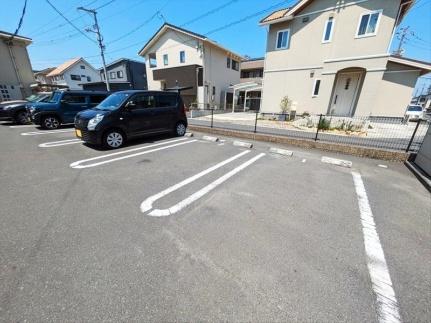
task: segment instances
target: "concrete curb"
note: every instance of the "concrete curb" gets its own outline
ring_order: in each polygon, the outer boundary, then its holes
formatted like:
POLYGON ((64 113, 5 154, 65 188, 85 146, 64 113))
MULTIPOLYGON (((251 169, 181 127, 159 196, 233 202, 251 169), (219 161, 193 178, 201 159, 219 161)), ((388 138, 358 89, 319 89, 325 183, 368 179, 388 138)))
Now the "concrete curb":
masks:
POLYGON ((402 151, 385 150, 381 149, 358 146, 324 142, 288 137, 286 136, 272 135, 242 131, 217 128, 213 128, 193 125, 189 125, 189 129, 200 132, 234 137, 244 139, 255 140, 274 143, 292 145, 304 148, 315 148, 327 151, 337 152, 357 156, 392 161, 405 162, 408 158, 410 154, 402 151))
POLYGON ((350 168, 352 167, 352 162, 350 161, 333 158, 324 156, 321 158, 321 162, 330 164, 343 167, 350 168))
POLYGON ((431 193, 431 179, 428 178, 421 169, 420 169, 411 161, 407 161, 404 163, 406 166, 415 176, 430 193, 431 193))
POLYGON ((293 155, 293 151, 288 150, 284 149, 276 148, 277 147, 272 147, 269 149, 270 153, 278 154, 286 156, 291 156, 293 155))
POLYGON ((253 144, 248 142, 239 141, 235 141, 234 140, 233 145, 236 146, 247 148, 252 148, 253 146, 253 144))
POLYGON ((218 137, 208 136, 203 136, 202 139, 208 141, 214 142, 218 142, 219 140, 219 138, 218 137))

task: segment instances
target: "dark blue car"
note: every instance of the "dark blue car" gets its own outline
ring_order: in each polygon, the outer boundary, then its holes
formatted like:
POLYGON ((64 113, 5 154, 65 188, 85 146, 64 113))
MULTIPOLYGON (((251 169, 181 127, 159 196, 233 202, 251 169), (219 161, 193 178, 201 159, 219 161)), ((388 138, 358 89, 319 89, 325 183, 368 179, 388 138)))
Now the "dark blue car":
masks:
POLYGON ((69 124, 73 123, 76 114, 81 111, 95 107, 106 98, 109 94, 108 92, 98 91, 55 91, 47 102, 40 102, 29 105, 28 110, 31 121, 35 124, 40 126, 45 129, 55 129, 64 124, 69 124))

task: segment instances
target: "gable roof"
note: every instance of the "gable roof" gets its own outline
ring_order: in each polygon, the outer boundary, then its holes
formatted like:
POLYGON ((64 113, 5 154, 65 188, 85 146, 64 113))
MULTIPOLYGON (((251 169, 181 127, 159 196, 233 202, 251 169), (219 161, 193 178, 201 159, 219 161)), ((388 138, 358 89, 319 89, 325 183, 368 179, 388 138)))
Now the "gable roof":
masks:
POLYGON ((213 45, 236 56, 242 60, 242 56, 222 46, 215 41, 210 39, 204 35, 196 33, 174 25, 168 23, 164 23, 148 41, 138 53, 140 56, 144 56, 147 50, 168 30, 173 30, 190 36, 196 39, 198 39, 213 45))
MULTIPOLYGON (((314 0, 298 0, 292 7, 278 10, 274 12, 262 19, 259 23, 261 25, 266 25, 280 22, 290 20, 314 0)), ((402 20, 406 14, 413 4, 415 0, 401 0, 400 4, 399 15, 397 23, 398 25, 402 20)), ((335 7, 340 7, 344 6, 357 3, 353 1, 351 3, 347 2, 339 5, 335 5, 335 7)), ((364 1, 370 1, 366 0, 364 1)))
MULTIPOLYGON (((23 41, 27 44, 28 44, 32 43, 32 39, 30 38, 18 35, 15 35, 13 38, 17 40, 19 40, 23 41)), ((4 38, 9 39, 13 36, 13 34, 5 31, 1 31, 0 29, 0 38, 4 38)))
MULTIPOLYGON (((107 68, 119 63, 124 62, 122 61, 127 61, 143 64, 145 65, 145 62, 131 59, 127 58, 120 58, 106 65, 107 68)), ((97 70, 103 70, 103 67, 102 67, 97 70)))
POLYGON ((53 71, 53 70, 57 68, 55 67, 49 67, 42 70, 36 71, 34 73, 35 77, 37 75, 46 75, 53 71))
POLYGON ((91 64, 90 64, 81 57, 76 58, 72 59, 71 59, 67 61, 60 65, 48 74, 46 75, 50 77, 62 74, 73 66, 80 62, 82 62, 86 64, 90 67, 95 70, 92 66, 91 64))

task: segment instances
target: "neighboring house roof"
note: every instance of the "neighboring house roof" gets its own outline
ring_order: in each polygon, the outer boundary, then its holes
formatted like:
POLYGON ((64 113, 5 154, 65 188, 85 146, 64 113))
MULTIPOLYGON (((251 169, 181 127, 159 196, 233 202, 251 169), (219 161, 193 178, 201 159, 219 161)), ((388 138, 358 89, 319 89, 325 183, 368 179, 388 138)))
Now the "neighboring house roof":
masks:
MULTIPOLYGON (((298 0, 292 7, 288 8, 280 9, 274 12, 262 19, 259 23, 260 25, 264 25, 276 23, 284 21, 290 20, 313 1, 316 0, 298 0)), ((400 23, 407 12, 413 4, 415 0, 401 0, 400 5, 401 9, 399 13, 399 17, 397 23, 398 24, 400 23)), ((350 4, 356 4, 355 0, 350 2, 344 2, 340 5, 336 5, 333 7, 342 7, 350 4)))
MULTIPOLYGON (((137 63, 144 64, 145 66, 145 62, 135 60, 126 58, 120 58, 106 65, 107 68, 117 64, 123 61, 129 61, 137 63)), ((102 67, 97 70, 101 71, 103 70, 103 67, 102 67)))
MULTIPOLYGON (((32 39, 30 38, 18 35, 16 35, 15 34, 14 39, 23 41, 27 44, 28 44, 32 43, 32 39)), ((13 36, 13 34, 8 32, 2 31, 0 29, 0 38, 4 38, 9 39, 13 36)))
POLYGON ((75 58, 67 61, 60 65, 48 74, 46 75, 50 77, 62 74, 73 66, 80 62, 86 63, 89 66, 94 69, 92 66, 81 57, 77 58, 75 58))
POLYGON ((222 46, 215 41, 208 38, 204 35, 199 34, 182 28, 168 23, 164 23, 158 30, 143 47, 138 53, 139 55, 144 56, 147 51, 160 37, 162 35, 169 29, 185 34, 197 39, 201 40, 232 54, 236 56, 240 59, 242 59, 242 56, 222 46))
POLYGON ((46 75, 50 73, 51 72, 57 68, 55 67, 48 67, 50 68, 46 68, 42 70, 35 72, 34 73, 35 76, 40 75, 46 75))
POLYGON ((255 59, 243 60, 241 63, 241 70, 254 69, 263 69, 264 67, 264 59, 262 58, 257 58, 255 59))
POLYGON ((427 62, 398 56, 389 56, 388 61, 411 67, 413 67, 421 70, 421 75, 431 72, 431 62, 427 62))

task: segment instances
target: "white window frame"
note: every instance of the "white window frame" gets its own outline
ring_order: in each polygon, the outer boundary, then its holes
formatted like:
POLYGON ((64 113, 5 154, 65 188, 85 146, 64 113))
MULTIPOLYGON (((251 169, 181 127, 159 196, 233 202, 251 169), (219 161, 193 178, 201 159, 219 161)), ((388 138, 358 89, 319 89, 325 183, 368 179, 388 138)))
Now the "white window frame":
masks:
POLYGON ((328 43, 332 42, 332 38, 334 30, 335 23, 335 19, 332 17, 330 17, 326 20, 322 37, 322 43, 328 43), (326 31, 327 31, 329 21, 330 22, 332 22, 332 25, 330 33, 329 38, 328 40, 325 40, 326 31), (333 19, 330 19, 331 18, 333 19))
POLYGON ((311 93, 313 98, 316 97, 318 97, 320 92, 321 86, 322 83, 320 78, 316 78, 314 81, 312 89, 312 93, 311 93), (317 81, 320 81, 319 88, 319 90, 318 94, 314 94, 315 92, 317 81))
POLYGON ((163 64, 164 66, 168 66, 169 64, 169 55, 167 54, 163 54, 163 64))
MULTIPOLYGON (((369 11, 362 13, 359 17, 355 38, 363 38, 376 36, 378 32, 381 19, 383 11, 383 9, 378 9, 380 10, 369 11), (359 35, 360 26, 362 19, 362 17, 366 15, 370 15, 374 14, 377 13, 379 14, 374 33, 368 33, 361 35, 359 35)), ((368 22, 369 23, 370 19, 368 22)), ((368 28, 368 23, 367 26, 368 28)))
POLYGON ((181 50, 180 53, 179 58, 180 58, 179 62, 180 60, 180 64, 184 64, 186 61, 186 54, 184 50, 181 50), (182 62, 182 57, 181 58, 182 53, 184 57, 183 58, 184 58, 182 62))
POLYGON ((275 50, 281 50, 288 49, 290 44, 290 29, 282 29, 284 30, 279 30, 277 33, 275 44, 275 50), (279 34, 286 32, 288 33, 286 45, 285 47, 278 47, 278 42, 279 34))

